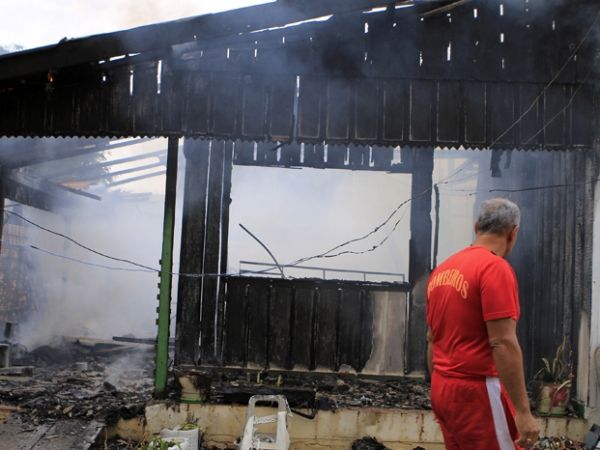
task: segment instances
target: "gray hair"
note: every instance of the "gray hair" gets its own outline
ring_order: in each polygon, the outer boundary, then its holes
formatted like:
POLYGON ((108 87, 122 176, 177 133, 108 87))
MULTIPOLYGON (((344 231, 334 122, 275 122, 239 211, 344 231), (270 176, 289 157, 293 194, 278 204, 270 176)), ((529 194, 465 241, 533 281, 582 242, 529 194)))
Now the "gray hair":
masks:
POLYGON ((504 198, 495 198, 484 201, 481 205, 480 213, 475 226, 476 232, 486 234, 496 234, 501 235, 512 230, 516 226, 517 228, 520 224, 520 211, 518 206, 514 203, 504 198))

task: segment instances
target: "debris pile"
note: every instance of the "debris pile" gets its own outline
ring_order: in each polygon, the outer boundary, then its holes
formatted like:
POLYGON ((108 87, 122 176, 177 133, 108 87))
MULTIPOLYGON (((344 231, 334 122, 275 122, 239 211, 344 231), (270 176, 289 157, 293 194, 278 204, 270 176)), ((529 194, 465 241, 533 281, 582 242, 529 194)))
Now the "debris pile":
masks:
POLYGON ((541 450, 545 449, 558 450, 587 450, 584 444, 570 439, 561 435, 560 437, 545 437, 539 440, 532 448, 532 450, 541 450))
POLYGON ((430 410, 431 406, 429 398, 429 385, 422 380, 409 378, 395 379, 369 379, 352 376, 321 375, 312 377, 305 374, 287 374, 263 373, 254 375, 222 371, 209 375, 212 381, 208 397, 209 403, 229 403, 246 404, 250 395, 261 394, 284 394, 292 407, 331 410, 348 407, 369 407, 430 410), (306 400, 310 397, 311 401, 306 400))
POLYGON ((125 355, 117 351, 98 353, 93 346, 67 342, 59 347, 47 347, 39 348, 22 356, 18 362, 36 366, 29 376, 12 376, 0 378, 0 404, 18 406, 23 412, 21 419, 29 423, 36 424, 46 423, 64 419, 98 420, 106 424, 114 424, 121 418, 127 419, 143 415, 145 405, 152 397, 152 361, 150 353, 140 352, 125 355))
MULTIPOLYGON (((366 436, 361 439, 355 440, 352 444, 351 450, 392 450, 382 444, 374 438, 366 436)), ((414 450, 426 450, 420 446, 413 449, 414 450)))

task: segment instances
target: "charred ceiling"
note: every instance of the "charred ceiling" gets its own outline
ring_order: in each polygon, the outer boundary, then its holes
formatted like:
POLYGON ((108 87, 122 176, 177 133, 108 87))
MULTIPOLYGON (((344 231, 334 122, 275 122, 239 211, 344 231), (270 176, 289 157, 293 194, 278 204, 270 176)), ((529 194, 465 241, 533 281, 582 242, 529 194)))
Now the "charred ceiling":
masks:
MULTIPOLYGON (((460 2, 408 2, 365 13, 365 4, 380 6, 390 2, 281 2, 72 41, 49 47, 0 58, 0 134, 6 136, 79 136, 102 137, 171 135, 252 142, 328 143, 342 146, 429 146, 488 148, 590 148, 593 140, 595 34, 589 32, 598 17, 598 7, 587 1, 576 2, 499 0, 460 2), (282 25, 334 13, 329 19, 286 26, 282 25)), ((254 147, 241 160, 256 163, 254 147)))

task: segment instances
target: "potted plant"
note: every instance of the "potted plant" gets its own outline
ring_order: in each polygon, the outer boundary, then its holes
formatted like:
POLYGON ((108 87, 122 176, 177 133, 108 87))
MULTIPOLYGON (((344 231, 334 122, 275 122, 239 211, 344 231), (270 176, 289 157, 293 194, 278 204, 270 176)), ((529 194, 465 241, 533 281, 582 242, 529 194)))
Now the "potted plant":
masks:
POLYGON ((566 350, 566 337, 558 347, 552 359, 542 358, 543 366, 538 372, 534 378, 539 381, 539 387, 537 399, 537 412, 542 415, 546 415, 561 416, 566 414, 568 405, 570 401, 570 394, 573 376, 572 371, 571 356, 570 351, 568 357, 566 350))

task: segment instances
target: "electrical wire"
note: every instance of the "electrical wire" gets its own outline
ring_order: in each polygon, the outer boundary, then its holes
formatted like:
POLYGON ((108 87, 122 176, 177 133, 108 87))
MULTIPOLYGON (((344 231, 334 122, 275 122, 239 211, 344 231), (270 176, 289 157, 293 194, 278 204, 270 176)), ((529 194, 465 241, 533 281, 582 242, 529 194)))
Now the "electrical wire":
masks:
MULTIPOLYGON (((35 245, 18 244, 1 241, 3 245, 14 247, 20 247, 34 250, 44 254, 84 265, 100 268, 113 271, 153 273, 161 274, 161 270, 126 259, 114 257, 103 252, 94 250, 87 246, 78 242, 72 238, 44 227, 16 213, 5 211, 18 217, 30 224, 49 233, 62 237, 88 251, 108 259, 133 265, 137 268, 127 268, 95 263, 53 252, 35 245)), ((581 183, 568 183, 513 189, 506 189, 500 188, 476 191, 454 189, 442 193, 465 192, 468 197, 481 193, 506 192, 515 193, 586 185, 596 183, 598 178, 590 181, 581 183)), ((382 246, 394 232, 405 216, 408 210, 405 210, 401 217, 395 222, 393 227, 379 242, 368 249, 361 251, 345 251, 334 254, 326 254, 316 255, 311 259, 322 258, 332 258, 347 254, 359 255, 371 252, 382 246)), ((169 272, 170 275, 178 277, 199 278, 229 276, 240 276, 241 272, 227 273, 195 273, 169 272)), ((426 194, 432 189, 428 189, 420 194, 403 202, 401 206, 426 194)), ((261 274, 270 269, 264 269, 260 271, 244 271, 245 274, 261 274)), ((450 183, 447 181, 442 181, 435 184, 450 183)), ((302 258, 307 261, 310 258, 302 258)))
POLYGON ((600 9, 596 15, 592 23, 585 34, 582 39, 552 79, 545 86, 537 97, 533 101, 529 107, 502 133, 487 147, 490 148, 494 146, 518 124, 522 121, 525 116, 531 111, 545 94, 548 89, 553 85, 575 56, 584 43, 585 43, 594 27, 600 16, 600 9))

